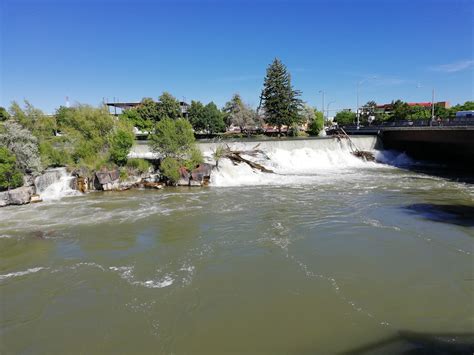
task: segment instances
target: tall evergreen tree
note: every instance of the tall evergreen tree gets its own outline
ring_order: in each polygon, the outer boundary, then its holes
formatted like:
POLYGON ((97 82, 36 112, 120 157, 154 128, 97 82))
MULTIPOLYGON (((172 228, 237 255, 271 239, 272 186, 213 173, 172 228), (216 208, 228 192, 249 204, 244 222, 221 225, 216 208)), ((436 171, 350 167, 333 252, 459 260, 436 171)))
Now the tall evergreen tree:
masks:
POLYGON ((299 97, 302 93, 291 86, 291 76, 287 70, 286 66, 276 57, 273 62, 267 69, 264 81, 264 87, 261 96, 261 101, 265 114, 265 123, 278 127, 279 134, 281 134, 281 129, 283 125, 290 126, 294 123, 298 123, 301 119, 299 113, 300 109, 302 105, 302 101, 299 97))

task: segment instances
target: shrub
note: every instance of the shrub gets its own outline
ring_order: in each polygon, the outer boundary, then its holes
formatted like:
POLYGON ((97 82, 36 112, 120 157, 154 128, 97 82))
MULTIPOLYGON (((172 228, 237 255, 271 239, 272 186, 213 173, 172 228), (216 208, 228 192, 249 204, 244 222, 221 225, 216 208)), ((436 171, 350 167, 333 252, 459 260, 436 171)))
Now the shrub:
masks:
POLYGON ((28 130, 13 120, 9 120, 3 123, 3 132, 0 133, 0 146, 6 147, 16 156, 16 166, 19 170, 24 172, 27 171, 36 172, 41 170, 41 162, 38 149, 38 139, 28 130))
POLYGON ((10 116, 8 112, 4 107, 0 107, 0 122, 3 121, 9 120, 10 116))
POLYGON ((144 173, 148 171, 151 165, 147 160, 143 159, 135 158, 131 158, 133 159, 128 159, 126 165, 128 169, 134 170, 140 173, 144 173))
POLYGON ((315 136, 316 136, 323 130, 324 126, 324 121, 323 116, 321 112, 317 112, 315 115, 315 117, 309 124, 309 134, 315 136))
POLYGON ((39 149, 43 166, 48 167, 57 167, 66 166, 72 163, 72 159, 69 153, 64 149, 57 149, 49 142, 46 141, 39 144, 39 149))
POLYGON ((23 177, 21 173, 16 166, 16 158, 8 149, 4 147, 0 147, 0 190, 3 190, 17 187, 22 186, 23 182, 23 177))
POLYGON ((162 175, 164 175, 170 182, 175 183, 179 180, 180 176, 179 172, 180 164, 175 158, 167 157, 161 161, 160 168, 162 175))
POLYGON ((191 124, 186 120, 181 119, 175 120, 169 118, 165 118, 158 122, 155 128, 155 133, 151 138, 151 146, 153 151, 161 155, 163 158, 170 157, 180 160, 185 159, 190 153, 195 144, 195 140, 191 124))
POLYGON ((113 162, 120 166, 125 165, 127 161, 127 157, 134 142, 135 137, 131 128, 123 124, 121 124, 113 134, 110 139, 110 157, 113 162))
POLYGON ((190 151, 188 158, 188 159, 185 160, 184 165, 187 169, 191 170, 195 168, 196 168, 197 165, 201 164, 204 160, 202 153, 197 147, 193 147, 190 151))

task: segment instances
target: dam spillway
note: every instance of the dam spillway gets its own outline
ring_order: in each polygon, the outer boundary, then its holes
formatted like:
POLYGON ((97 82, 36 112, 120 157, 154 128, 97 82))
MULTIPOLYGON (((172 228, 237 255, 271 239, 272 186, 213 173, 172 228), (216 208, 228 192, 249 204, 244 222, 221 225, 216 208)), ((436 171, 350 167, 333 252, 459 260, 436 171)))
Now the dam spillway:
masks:
MULTIPOLYGON (((258 145, 260 150, 267 151, 271 151, 277 149, 287 150, 287 151, 299 149, 329 150, 337 150, 346 148, 348 144, 333 137, 319 137, 317 138, 304 138, 282 139, 267 139, 263 140, 253 139, 226 140, 216 141, 198 141, 198 147, 204 154, 215 149, 219 145, 225 145, 240 150, 249 150, 258 145)), ((158 159, 159 156, 151 151, 149 141, 136 141, 129 154, 129 158, 158 159)), ((358 148, 362 150, 371 151, 380 147, 380 142, 378 136, 360 136, 350 138, 358 148)))

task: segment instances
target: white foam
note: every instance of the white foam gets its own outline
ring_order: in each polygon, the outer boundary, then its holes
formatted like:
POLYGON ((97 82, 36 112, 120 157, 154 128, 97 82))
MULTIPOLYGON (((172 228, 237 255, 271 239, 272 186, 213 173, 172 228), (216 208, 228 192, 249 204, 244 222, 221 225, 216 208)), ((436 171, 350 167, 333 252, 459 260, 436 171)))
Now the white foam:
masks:
MULTIPOLYGON (((332 142, 328 145, 297 146, 293 148, 266 145, 265 155, 257 157, 243 156, 246 158, 274 171, 274 174, 260 172, 243 163, 236 165, 224 158, 219 163, 219 170, 215 169, 211 176, 211 186, 280 185, 311 184, 340 178, 342 170, 346 173, 355 172, 365 169, 370 169, 383 167, 383 165, 372 162, 368 162, 354 156, 350 147, 346 141, 341 142, 332 142)), ((209 151, 204 154, 209 158, 213 153, 209 151)), ((240 149, 237 145, 231 149, 240 149)))
POLYGON ((162 278, 157 280, 152 280, 154 279, 143 281, 135 280, 135 275, 134 277, 133 270, 134 270, 133 266, 127 266, 115 267, 113 266, 108 268, 113 271, 118 271, 121 278, 125 280, 132 285, 136 285, 148 288, 162 288, 167 287, 173 284, 175 279, 170 275, 166 275, 162 278))
POLYGON ((24 271, 20 271, 6 274, 2 275, 0 275, 0 280, 3 280, 15 277, 18 277, 34 273, 35 273, 48 268, 42 267, 34 267, 36 268, 31 268, 24 271))
POLYGON ((35 185, 38 193, 43 201, 58 200, 66 196, 71 196, 80 195, 80 192, 71 188, 71 183, 74 178, 68 174, 65 168, 57 168, 53 169, 49 169, 42 175, 35 179, 35 185))

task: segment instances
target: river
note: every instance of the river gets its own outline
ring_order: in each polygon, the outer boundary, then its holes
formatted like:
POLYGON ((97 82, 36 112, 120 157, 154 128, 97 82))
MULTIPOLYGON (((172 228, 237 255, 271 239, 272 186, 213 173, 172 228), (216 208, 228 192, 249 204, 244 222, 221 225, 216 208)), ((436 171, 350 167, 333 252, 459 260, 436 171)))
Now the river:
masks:
POLYGON ((403 336, 407 332, 453 334, 444 343, 455 346, 465 341, 455 334, 474 333, 473 241, 474 235, 474 185, 409 171, 398 166, 407 161, 406 157, 388 152, 377 152, 379 160, 390 164, 364 162, 352 156, 344 144, 269 150, 267 163, 277 174, 258 173, 222 160, 219 171, 213 174, 211 186, 204 188, 169 188, 162 190, 137 190, 69 196, 30 205, 0 208, 0 354, 103 354, 107 353, 202 354, 327 354, 369 349, 375 353, 396 353, 413 349, 418 345, 403 336))

